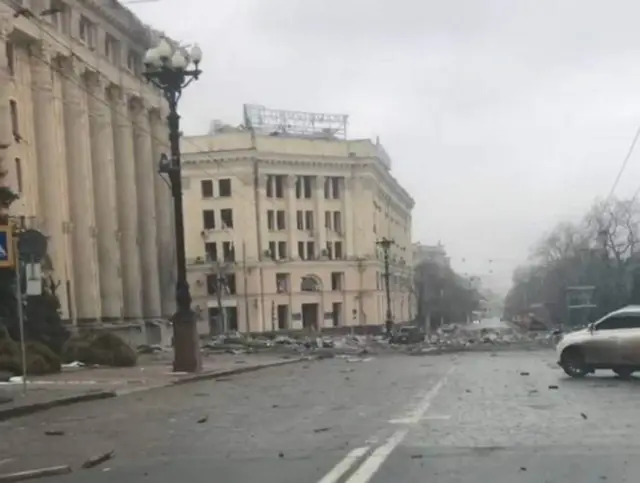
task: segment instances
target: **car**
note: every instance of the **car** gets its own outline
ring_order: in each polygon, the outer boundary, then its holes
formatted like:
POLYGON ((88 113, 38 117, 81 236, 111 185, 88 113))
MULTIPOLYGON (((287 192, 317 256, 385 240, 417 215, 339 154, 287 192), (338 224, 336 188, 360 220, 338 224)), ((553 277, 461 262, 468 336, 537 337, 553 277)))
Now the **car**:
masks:
POLYGON ((627 378, 640 369, 640 306, 632 305, 612 312, 584 328, 564 334, 561 338, 556 347, 558 362, 566 374, 574 378, 581 378, 597 370, 606 369, 611 370, 619 376, 627 378))
POLYGON ((404 326, 399 329, 395 334, 393 334, 390 340, 390 343, 395 344, 410 344, 423 342, 425 339, 425 334, 422 329, 416 326, 404 326))

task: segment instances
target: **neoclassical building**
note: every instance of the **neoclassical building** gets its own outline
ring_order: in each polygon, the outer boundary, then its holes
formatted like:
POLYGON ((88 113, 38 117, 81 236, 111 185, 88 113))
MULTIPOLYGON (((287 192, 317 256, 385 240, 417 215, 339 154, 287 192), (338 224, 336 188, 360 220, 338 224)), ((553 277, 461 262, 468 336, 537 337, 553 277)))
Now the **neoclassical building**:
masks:
POLYGON ((170 190, 157 173, 157 161, 168 148, 165 105, 160 93, 145 82, 141 74, 143 53, 158 36, 117 1, 89 0, 21 0, 21 4, 31 12, 18 16, 6 3, 0 3, 0 153, 5 180, 21 196, 10 212, 27 227, 41 230, 49 239, 48 268, 56 285, 64 317, 73 322, 118 321, 167 316, 173 312, 175 259, 170 190))
POLYGON ((235 127, 214 123, 209 135, 184 138, 182 142, 186 247, 189 260, 189 279, 195 308, 201 315, 200 331, 220 330, 219 305, 224 313, 224 329, 252 332, 292 329, 321 329, 338 327, 382 325, 385 319, 386 305, 383 254, 376 242, 385 237, 395 240, 390 250, 392 311, 396 322, 408 321, 413 315, 411 217, 414 200, 391 174, 391 159, 378 141, 347 138, 347 116, 273 110, 258 106, 246 106, 243 125, 235 127))

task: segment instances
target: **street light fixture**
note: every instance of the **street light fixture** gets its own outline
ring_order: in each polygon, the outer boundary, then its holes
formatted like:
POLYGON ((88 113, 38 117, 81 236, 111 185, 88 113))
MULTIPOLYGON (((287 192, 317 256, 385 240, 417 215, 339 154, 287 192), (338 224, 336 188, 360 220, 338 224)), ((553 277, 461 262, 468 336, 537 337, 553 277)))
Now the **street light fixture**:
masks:
POLYGON ((393 317, 391 309, 390 280, 389 253, 390 247, 396 243, 392 240, 384 237, 382 239, 377 241, 376 245, 381 247, 383 251, 385 291, 386 295, 386 314, 385 327, 387 335, 391 335, 393 328, 393 317))
POLYGON ((173 199, 177 266, 176 299, 177 310, 173 317, 173 334, 174 356, 173 369, 177 372, 198 372, 201 368, 201 358, 195 316, 191 306, 192 301, 187 278, 182 190, 180 148, 180 117, 177 111, 178 103, 184 88, 201 75, 199 67, 202 57, 202 50, 196 44, 188 51, 182 47, 174 47, 166 38, 162 38, 156 47, 149 49, 146 53, 143 60, 145 68, 143 75, 148 82, 161 90, 169 106, 169 113, 167 117, 169 133, 170 157, 160 164, 160 173, 168 176, 173 199))

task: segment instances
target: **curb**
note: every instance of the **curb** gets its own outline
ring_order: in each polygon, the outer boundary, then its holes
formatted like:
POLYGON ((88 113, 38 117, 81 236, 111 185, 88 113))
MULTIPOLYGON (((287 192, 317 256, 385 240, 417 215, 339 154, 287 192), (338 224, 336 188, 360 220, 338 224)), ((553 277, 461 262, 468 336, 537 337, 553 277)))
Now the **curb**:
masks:
POLYGON ((13 407, 5 409, 0 409, 0 421, 4 421, 9 419, 31 414, 42 411, 58 407, 70 405, 78 403, 99 400, 118 396, 114 391, 100 391, 91 393, 69 396, 48 401, 13 407))
POLYGON ((225 370, 217 371, 211 371, 198 374, 191 376, 186 376, 161 387, 168 387, 176 385, 180 385, 193 382, 215 379, 222 377, 257 371, 263 369, 308 361, 313 359, 308 357, 304 357, 302 358, 288 359, 264 364, 252 365, 225 370))
POLYGON ((193 382, 216 379, 222 377, 257 371, 263 369, 308 361, 314 360, 308 356, 302 358, 288 359, 269 363, 252 365, 225 370, 215 371, 210 371, 185 377, 165 384, 143 388, 139 390, 118 392, 114 391, 103 391, 64 397, 44 402, 12 407, 5 409, 0 409, 0 422, 19 417, 55 408, 79 403, 111 398, 121 396, 180 385, 193 382))

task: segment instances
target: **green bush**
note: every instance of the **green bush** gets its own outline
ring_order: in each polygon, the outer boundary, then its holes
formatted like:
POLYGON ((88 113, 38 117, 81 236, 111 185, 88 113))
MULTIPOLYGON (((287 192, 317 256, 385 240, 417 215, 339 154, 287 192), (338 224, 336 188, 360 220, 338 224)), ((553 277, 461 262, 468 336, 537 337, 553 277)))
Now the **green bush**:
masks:
MULTIPOLYGON (((61 360, 45 345, 38 342, 28 342, 25 344, 26 352, 27 374, 38 375, 57 373, 61 371, 61 360)), ((22 353, 20 349, 20 344, 8 337, 6 331, 0 330, 0 371, 6 371, 16 375, 22 375, 22 353)))
POLYGON ((116 335, 108 332, 90 332, 80 335, 74 336, 67 340, 63 348, 63 360, 66 362, 78 361, 90 365, 100 365, 116 367, 129 367, 137 365, 137 354, 125 341, 116 335))

